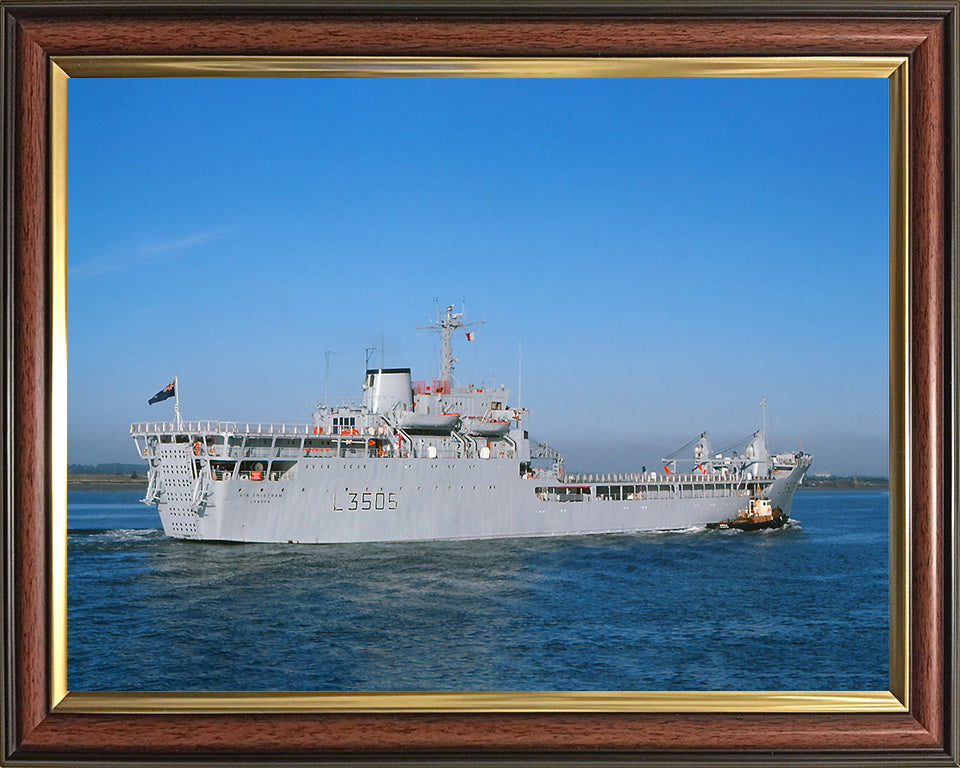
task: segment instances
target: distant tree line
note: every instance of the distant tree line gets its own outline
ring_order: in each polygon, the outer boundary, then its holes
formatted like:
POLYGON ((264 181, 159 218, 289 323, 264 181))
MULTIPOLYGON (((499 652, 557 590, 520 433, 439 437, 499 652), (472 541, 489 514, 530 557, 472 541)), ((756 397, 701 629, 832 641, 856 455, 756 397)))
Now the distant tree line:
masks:
POLYGON ((811 476, 807 475, 799 489, 812 490, 816 489, 827 490, 872 490, 887 489, 889 485, 889 479, 881 476, 811 476))
POLYGON ((118 463, 102 463, 93 465, 85 464, 68 464, 68 474, 120 474, 145 473, 145 468, 144 464, 118 463))

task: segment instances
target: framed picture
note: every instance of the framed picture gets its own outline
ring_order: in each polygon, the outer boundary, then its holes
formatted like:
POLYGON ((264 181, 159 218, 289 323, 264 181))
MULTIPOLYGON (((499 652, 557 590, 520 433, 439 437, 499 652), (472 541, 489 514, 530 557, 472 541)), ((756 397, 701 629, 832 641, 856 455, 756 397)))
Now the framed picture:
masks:
POLYGON ((4 3, 4 107, 6 452, 4 759, 21 763, 152 760, 370 762, 597 762, 721 764, 731 762, 858 762, 894 765, 910 758, 957 765, 956 594, 956 290, 956 3, 930 3, 921 11, 890 6, 880 15, 867 6, 726 7, 718 14, 661 5, 598 7, 382 6, 378 5, 274 7, 136 4, 113 6, 4 3), (66 661, 66 242, 67 82, 70 77, 399 76, 485 77, 868 77, 886 80, 889 98, 890 222, 890 606, 889 691, 537 692, 138 693, 68 691, 66 661))

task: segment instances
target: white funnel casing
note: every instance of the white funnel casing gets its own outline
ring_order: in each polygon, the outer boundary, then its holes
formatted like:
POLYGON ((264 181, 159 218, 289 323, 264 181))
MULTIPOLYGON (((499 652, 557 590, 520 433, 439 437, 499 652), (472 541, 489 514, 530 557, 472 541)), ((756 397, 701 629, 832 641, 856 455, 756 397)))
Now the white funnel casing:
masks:
POLYGON ((380 414, 389 414, 399 403, 405 410, 413 410, 413 399, 411 377, 411 370, 407 368, 395 368, 393 369, 373 369, 367 370, 363 387, 363 404, 369 411, 380 414))

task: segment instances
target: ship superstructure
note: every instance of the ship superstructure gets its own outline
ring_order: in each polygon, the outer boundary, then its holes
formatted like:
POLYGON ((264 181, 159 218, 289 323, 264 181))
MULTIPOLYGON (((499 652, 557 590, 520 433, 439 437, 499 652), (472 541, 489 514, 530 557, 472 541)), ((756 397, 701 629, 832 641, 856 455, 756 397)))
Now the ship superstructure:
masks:
POLYGON ((803 452, 768 454, 762 429, 744 441, 740 451, 713 452, 706 432, 694 440, 692 459, 668 457, 657 472, 573 475, 564 470, 562 454, 547 444, 531 440, 526 427, 528 411, 511 406, 511 391, 502 384, 493 388, 455 383, 452 332, 469 324, 449 306, 431 327, 441 334, 440 377, 414 381, 409 368, 378 368, 366 370, 360 403, 317 406, 310 423, 290 424, 180 420, 161 422, 132 423, 131 432, 141 456, 148 461, 148 488, 144 502, 157 505, 165 533, 174 538, 229 541, 319 543, 543 536, 684 529, 733 518, 754 499, 766 499, 786 520, 794 493, 812 460, 803 452))

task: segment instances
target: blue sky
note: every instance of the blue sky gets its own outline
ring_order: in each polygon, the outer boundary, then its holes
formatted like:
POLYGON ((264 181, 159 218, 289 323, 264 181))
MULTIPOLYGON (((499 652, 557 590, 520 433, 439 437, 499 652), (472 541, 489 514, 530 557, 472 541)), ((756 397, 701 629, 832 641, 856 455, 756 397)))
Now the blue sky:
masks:
POLYGON ((382 347, 385 366, 412 366, 415 379, 436 376, 439 339, 415 330, 434 316, 434 300, 466 306, 467 320, 485 320, 472 343, 456 337, 457 376, 463 382, 507 383, 516 393, 522 343, 522 394, 531 433, 564 451, 570 470, 621 471, 652 463, 706 428, 719 448, 760 426, 759 398, 767 396, 769 447, 813 451, 815 472, 887 474, 887 85, 885 80, 781 80, 73 79, 68 85, 68 449, 70 462, 136 461, 128 423, 172 417, 172 401, 148 407, 146 400, 178 374, 184 418, 303 422, 325 389, 325 351, 331 351, 330 395, 359 395, 366 347, 382 347))

